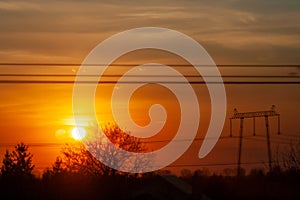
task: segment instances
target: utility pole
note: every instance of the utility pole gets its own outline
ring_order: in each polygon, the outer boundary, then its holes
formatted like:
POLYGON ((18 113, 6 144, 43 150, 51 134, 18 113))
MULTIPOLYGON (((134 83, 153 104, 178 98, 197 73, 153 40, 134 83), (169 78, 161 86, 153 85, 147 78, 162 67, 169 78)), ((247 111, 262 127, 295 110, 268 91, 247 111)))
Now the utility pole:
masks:
POLYGON ((272 168, 272 163, 271 150, 270 139, 269 128, 269 124, 268 117, 266 114, 265 119, 266 132, 267 144, 268 152, 269 166, 270 171, 272 168))
POLYGON ((255 132, 256 126, 255 121, 255 117, 253 117, 253 136, 257 135, 256 134, 256 130, 255 132))
POLYGON ((238 160, 237 175, 239 178, 241 174, 241 166, 240 168, 241 163, 242 147, 243 130, 243 125, 244 119, 242 116, 240 119, 240 126, 239 141, 239 147, 238 160))
POLYGON ((232 117, 230 119, 230 137, 232 137, 232 120, 235 119, 240 119, 239 143, 238 157, 237 170, 237 176, 241 176, 241 165, 242 147, 243 131, 243 127, 244 119, 247 118, 253 118, 253 136, 257 135, 256 134, 255 128, 255 119, 261 117, 265 117, 266 134, 267 146, 268 155, 269 169, 271 172, 272 166, 271 148, 270 139, 269 121, 268 118, 276 115, 277 119, 278 127, 277 133, 280 134, 280 114, 275 111, 275 107, 273 104, 270 110, 263 111, 249 112, 238 112, 237 109, 234 109, 234 113, 232 117))
POLYGON ((230 117, 230 137, 232 137, 232 119, 230 117))

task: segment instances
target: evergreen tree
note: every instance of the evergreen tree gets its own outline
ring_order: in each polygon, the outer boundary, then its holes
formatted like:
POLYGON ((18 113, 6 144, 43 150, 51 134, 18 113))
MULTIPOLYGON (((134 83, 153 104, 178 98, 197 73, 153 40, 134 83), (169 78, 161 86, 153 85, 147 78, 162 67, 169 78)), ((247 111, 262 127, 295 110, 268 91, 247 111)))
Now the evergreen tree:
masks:
POLYGON ((8 150, 6 150, 6 152, 4 156, 3 160, 2 164, 3 163, 1 170, 1 175, 4 177, 11 176, 13 173, 14 165, 11 154, 10 154, 8 150))
POLYGON ((28 146, 23 143, 20 143, 15 146, 15 150, 11 153, 7 150, 3 159, 3 164, 1 170, 2 177, 9 177, 13 176, 20 177, 28 177, 32 176, 32 172, 34 168, 34 166, 32 163, 32 159, 33 155, 29 152, 28 151, 28 146))
POLYGON ((32 159, 33 155, 29 152, 28 151, 28 146, 23 143, 20 143, 15 146, 15 150, 12 152, 13 160, 15 165, 14 168, 14 172, 16 176, 32 176, 32 172, 34 168, 34 166, 32 163, 32 159))
POLYGON ((52 170, 54 174, 58 174, 63 172, 65 171, 62 166, 63 164, 62 159, 59 157, 57 157, 55 162, 54 163, 52 167, 52 170))

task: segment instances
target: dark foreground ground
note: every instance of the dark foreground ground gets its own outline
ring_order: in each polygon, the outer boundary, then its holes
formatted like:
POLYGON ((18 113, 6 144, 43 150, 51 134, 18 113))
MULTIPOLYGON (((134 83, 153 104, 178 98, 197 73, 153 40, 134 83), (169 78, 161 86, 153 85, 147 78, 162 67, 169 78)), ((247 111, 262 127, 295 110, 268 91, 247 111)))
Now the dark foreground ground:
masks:
POLYGON ((141 177, 123 175, 91 177, 74 174, 66 173, 40 179, 34 178, 25 178, 17 177, 1 178, 0 183, 0 199, 122 199, 133 199, 137 200, 141 199, 146 200, 151 199, 155 200, 166 199, 253 199, 300 199, 300 176, 299 172, 287 172, 283 173, 275 173, 263 174, 259 173, 241 177, 223 176, 214 175, 210 176, 195 175, 183 177, 178 177, 168 174, 169 175, 146 174, 141 177))

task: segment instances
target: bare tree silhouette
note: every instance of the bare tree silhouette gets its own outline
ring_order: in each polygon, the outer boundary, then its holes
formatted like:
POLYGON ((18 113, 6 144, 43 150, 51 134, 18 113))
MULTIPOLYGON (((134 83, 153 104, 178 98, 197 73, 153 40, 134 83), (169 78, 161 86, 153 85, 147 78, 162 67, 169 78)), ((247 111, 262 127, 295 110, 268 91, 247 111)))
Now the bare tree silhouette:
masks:
MULTIPOLYGON (((122 173, 100 162, 96 157, 101 155, 105 162, 110 164, 110 166, 114 166, 118 167, 126 163, 130 158, 122 153, 122 155, 109 147, 107 144, 107 138, 113 143, 120 148, 127 151, 134 152, 142 152, 146 151, 146 149, 142 142, 139 139, 129 135, 116 125, 109 124, 101 128, 107 137, 97 138, 98 139, 93 141, 87 142, 85 146, 80 142, 72 144, 67 144, 63 147, 62 152, 62 162, 61 166, 68 172, 75 173, 79 173, 87 175, 101 175, 112 176, 116 174, 122 173)), ((139 160, 130 160, 132 168, 138 168, 141 164, 145 165, 147 158, 139 160)), ((99 130, 97 127, 94 131, 97 133, 99 130)))
POLYGON ((296 143, 298 144, 291 144, 290 147, 289 151, 286 152, 283 156, 283 162, 284 166, 287 170, 291 170, 295 171, 300 172, 300 143, 296 143))

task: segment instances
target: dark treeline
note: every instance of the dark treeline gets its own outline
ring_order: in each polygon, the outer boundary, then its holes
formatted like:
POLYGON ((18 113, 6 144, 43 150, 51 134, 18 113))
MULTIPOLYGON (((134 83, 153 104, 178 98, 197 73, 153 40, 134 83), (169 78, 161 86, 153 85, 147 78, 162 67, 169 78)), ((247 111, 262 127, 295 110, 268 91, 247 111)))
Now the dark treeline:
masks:
MULTIPOLYGON (((32 162, 33 155, 30 153, 27 145, 23 143, 18 143, 12 152, 6 151, 2 161, 0 181, 0 198, 19 199, 134 199, 136 200, 141 199, 145 200, 150 199, 211 199, 299 199, 300 195, 300 150, 299 146, 291 146, 291 150, 282 156, 282 160, 274 164, 271 170, 267 172, 262 169, 252 169, 247 175, 244 169, 239 178, 235 176, 235 170, 226 168, 222 174, 211 174, 208 169, 200 169, 193 172, 184 168, 179 176, 172 175, 170 171, 159 171, 150 173, 138 174, 133 174, 123 173, 112 169, 104 165, 92 156, 88 150, 81 143, 64 146, 61 156, 56 159, 51 167, 45 170, 41 178, 33 176, 34 165, 32 162)), ((142 151, 145 149, 142 143, 121 131, 118 127, 107 127, 106 132, 107 135, 113 142, 116 138, 121 148, 133 151, 142 151)), ((102 148, 95 150, 100 150, 109 158, 114 152, 110 152, 104 145, 103 147, 98 144, 92 147, 102 148)), ((115 159, 111 162, 117 162, 115 159)))

